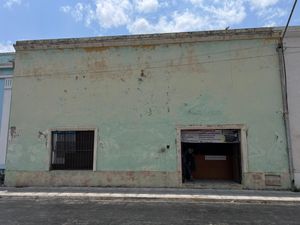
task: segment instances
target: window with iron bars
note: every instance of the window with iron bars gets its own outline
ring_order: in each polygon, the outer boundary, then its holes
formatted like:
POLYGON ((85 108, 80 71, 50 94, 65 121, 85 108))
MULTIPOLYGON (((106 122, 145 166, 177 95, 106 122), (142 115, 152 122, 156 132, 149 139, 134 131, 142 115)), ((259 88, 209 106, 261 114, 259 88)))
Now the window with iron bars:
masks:
POLYGON ((93 168, 94 139, 94 131, 53 131, 51 135, 52 135, 51 163, 51 170, 92 170, 93 168))

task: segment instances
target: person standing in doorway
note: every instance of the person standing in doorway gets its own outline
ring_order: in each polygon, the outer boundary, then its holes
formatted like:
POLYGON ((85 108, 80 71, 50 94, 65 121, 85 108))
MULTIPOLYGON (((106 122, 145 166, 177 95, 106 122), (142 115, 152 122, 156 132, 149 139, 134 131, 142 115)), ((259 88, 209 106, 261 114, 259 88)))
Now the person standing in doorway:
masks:
POLYGON ((189 148, 184 152, 183 159, 184 181, 193 181, 193 178, 192 173, 195 169, 194 149, 190 148, 189 148))

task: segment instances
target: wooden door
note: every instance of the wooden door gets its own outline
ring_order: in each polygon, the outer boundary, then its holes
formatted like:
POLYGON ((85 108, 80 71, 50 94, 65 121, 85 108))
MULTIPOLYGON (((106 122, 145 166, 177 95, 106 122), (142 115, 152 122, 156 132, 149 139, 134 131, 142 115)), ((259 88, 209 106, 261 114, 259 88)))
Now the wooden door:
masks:
POLYGON ((214 161, 214 157, 210 157, 209 156, 209 155, 200 154, 196 154, 195 157, 195 169, 192 174, 194 179, 216 179, 229 180, 233 180, 233 167, 232 156, 228 155, 221 155, 224 156, 226 157, 215 157, 220 159, 214 161), (220 158, 224 158, 221 161, 220 158))

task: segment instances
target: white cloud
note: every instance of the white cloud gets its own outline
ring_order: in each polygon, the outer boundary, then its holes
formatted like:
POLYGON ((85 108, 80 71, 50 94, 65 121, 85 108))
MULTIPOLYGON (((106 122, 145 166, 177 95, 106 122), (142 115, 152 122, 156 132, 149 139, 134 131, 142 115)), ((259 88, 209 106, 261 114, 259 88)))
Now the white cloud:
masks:
POLYGON ((286 9, 279 8, 279 4, 284 0, 181 0, 110 0, 91 0, 87 3, 83 1, 71 6, 63 6, 59 9, 64 13, 70 14, 75 20, 84 22, 87 27, 93 23, 97 24, 100 28, 101 33, 118 28, 126 29, 130 33, 149 33, 172 32, 199 30, 224 29, 228 26, 235 27, 233 26, 242 24, 246 20, 248 15, 252 19, 254 26, 259 26, 276 24, 280 23, 281 18, 286 14, 286 9), (257 21, 253 20, 253 17, 256 17, 257 21))
POLYGON ((0 53, 7 52, 14 52, 15 50, 12 43, 9 41, 5 43, 0 43, 0 53))
POLYGON ((190 1, 192 4, 200 6, 201 5, 204 3, 204 0, 190 0, 190 1))
POLYGON ((165 15, 161 15, 153 14, 160 8, 174 7, 180 3, 176 0, 168 1, 148 0, 94 0, 94 5, 78 2, 74 7, 68 6, 63 6, 59 9, 65 13, 71 14, 76 21, 84 21, 86 25, 90 25, 93 21, 98 23, 101 28, 110 29, 125 26, 130 33, 145 33, 168 32, 186 31, 208 29, 223 29, 228 26, 234 24, 238 24, 242 22, 246 16, 246 11, 243 2, 248 0, 211 0, 209 4, 208 2, 203 0, 183 0, 192 3, 194 7, 190 10, 186 9, 179 11, 166 11, 169 13, 165 15), (143 17, 140 13, 153 13, 150 17, 143 17))
POLYGON ((193 30, 197 30, 202 29, 208 26, 209 24, 208 18, 198 16, 188 11, 187 11, 183 13, 174 12, 171 18, 169 20, 168 18, 164 16, 160 17, 157 23, 152 23, 148 21, 148 20, 144 18, 140 18, 136 19, 133 23, 128 25, 127 27, 130 33, 138 34, 143 33, 152 33, 171 32, 188 31, 193 30))
POLYGON ((78 22, 83 21, 88 27, 94 18, 94 12, 91 6, 91 5, 79 2, 73 7, 67 5, 60 7, 60 11, 71 15, 77 23, 78 22))
POLYGON ((170 17, 164 16, 160 17, 156 23, 151 22, 145 18, 138 18, 131 23, 127 25, 127 27, 130 33, 149 33, 172 32, 176 32, 183 31, 219 29, 223 29, 229 25, 241 23, 246 17, 246 11, 244 6, 243 1, 239 0, 234 1, 230 0, 214 0, 208 4, 201 0, 190 0, 193 5, 199 9, 193 12, 186 10, 183 12, 179 12, 175 11, 170 17))
POLYGON ((243 1, 239 0, 234 1, 230 0, 222 0, 224 1, 215 0, 216 4, 202 5, 203 6, 201 8, 205 11, 214 19, 216 23, 213 25, 217 28, 224 28, 229 25, 242 23, 241 22, 246 18, 246 12, 245 7, 243 3, 243 1))
POLYGON ((265 20, 269 20, 282 17, 286 15, 287 13, 288 12, 280 8, 268 8, 270 9, 265 9, 257 12, 258 16, 263 17, 264 17, 265 20))
POLYGON ((69 13, 71 10, 72 9, 71 6, 67 5, 66 6, 62 6, 61 5, 60 10, 65 13, 69 13))
POLYGON ((101 27, 106 28, 116 27, 124 25, 130 22, 130 15, 132 11, 132 7, 133 7, 130 1, 128 0, 96 0, 96 5, 95 16, 99 23, 101 27))
POLYGON ((242 22, 246 17, 247 15, 246 11, 245 2, 246 0, 213 0, 209 1, 199 0, 189 0, 191 4, 195 7, 203 14, 209 17, 210 19, 211 28, 218 29, 222 29, 230 25, 238 24, 242 22))
POLYGON ((20 0, 6 0, 5 2, 4 0, 4 5, 3 6, 7 8, 12 8, 12 6, 17 5, 19 5, 23 2, 20 0))
POLYGON ((94 4, 93 6, 89 4, 80 2, 76 3, 75 6, 71 6, 67 5, 60 7, 60 11, 64 13, 70 14, 76 22, 83 21, 87 27, 94 21, 99 23, 100 27, 105 28, 109 28, 121 26, 126 24, 130 22, 130 15, 133 7, 132 3, 128 0, 94 0, 94 4))
POLYGON ((135 0, 135 5, 136 9, 140 12, 147 13, 153 12, 157 10, 159 6, 159 4, 158 0, 135 0))
POLYGON ((188 11, 187 11, 183 13, 181 13, 175 12, 172 17, 173 17, 174 29, 176 31, 183 31, 194 30, 203 29, 209 23, 208 18, 200 16, 197 15, 188 11))
POLYGON ((128 30, 129 28, 130 33, 155 33, 156 31, 156 27, 147 20, 148 19, 142 18, 137 18, 133 23, 128 25, 128 30))
POLYGON ((257 13, 258 16, 264 21, 264 25, 263 26, 269 27, 273 27, 278 25, 278 22, 276 21, 279 21, 284 17, 287 15, 287 11, 283 9, 274 7, 273 9, 271 6, 271 8, 259 10, 257 13))
POLYGON ((77 3, 74 7, 71 13, 75 20, 77 21, 81 21, 83 20, 85 7, 86 7, 88 6, 81 4, 83 3, 77 3))
POLYGON ((264 24, 263 27, 273 27, 277 26, 277 23, 275 21, 271 21, 271 22, 264 24))
POLYGON ((250 0, 249 2, 253 10, 254 9, 264 9, 268 7, 272 6, 278 3, 279 0, 250 0))

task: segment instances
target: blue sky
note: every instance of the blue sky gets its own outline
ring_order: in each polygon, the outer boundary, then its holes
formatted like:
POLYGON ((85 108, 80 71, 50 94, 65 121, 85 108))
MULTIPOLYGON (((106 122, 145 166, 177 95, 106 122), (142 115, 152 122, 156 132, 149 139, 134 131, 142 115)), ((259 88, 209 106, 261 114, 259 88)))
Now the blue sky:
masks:
MULTIPOLYGON (((127 34, 152 33, 208 30, 229 28, 242 28, 272 26, 283 26, 285 25, 294 0, 167 0, 75 0, 0 0, 0 52, 13 51, 12 44, 19 40, 27 40, 61 38, 116 35, 127 34)), ((300 6, 298 4, 290 25, 300 25, 300 6)))

